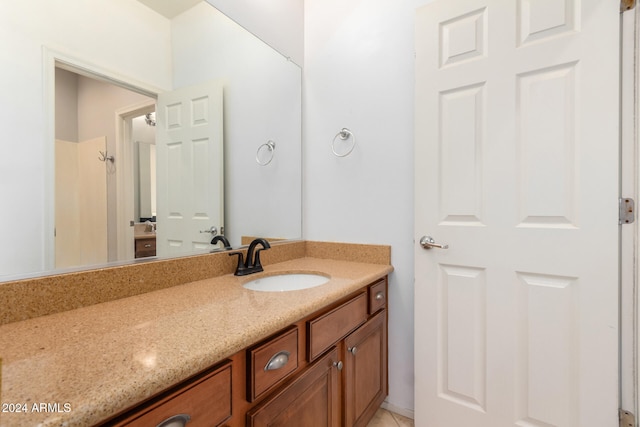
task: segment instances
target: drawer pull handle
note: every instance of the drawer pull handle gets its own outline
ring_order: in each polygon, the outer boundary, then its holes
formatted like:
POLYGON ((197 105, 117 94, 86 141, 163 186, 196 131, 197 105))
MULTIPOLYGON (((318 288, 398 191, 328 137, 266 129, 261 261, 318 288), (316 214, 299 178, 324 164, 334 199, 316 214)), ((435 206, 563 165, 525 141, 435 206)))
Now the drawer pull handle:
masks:
POLYGON ((384 298, 384 293, 382 291, 378 291, 380 292, 376 293, 375 299, 379 301, 383 301, 385 297, 384 298))
POLYGON ((286 351, 281 351, 272 356, 265 366, 264 369, 265 373, 267 371, 276 370, 281 368, 285 366, 288 362, 290 353, 286 351))
POLYGON ((351 354, 355 356, 357 352, 357 348, 355 345, 354 347, 348 348, 348 350, 351 354))
POLYGON ((156 427, 182 427, 186 425, 190 421, 191 417, 187 414, 177 414, 166 419, 160 422, 156 427))
POLYGON ((151 244, 145 244, 144 247, 147 248, 151 248, 151 244))

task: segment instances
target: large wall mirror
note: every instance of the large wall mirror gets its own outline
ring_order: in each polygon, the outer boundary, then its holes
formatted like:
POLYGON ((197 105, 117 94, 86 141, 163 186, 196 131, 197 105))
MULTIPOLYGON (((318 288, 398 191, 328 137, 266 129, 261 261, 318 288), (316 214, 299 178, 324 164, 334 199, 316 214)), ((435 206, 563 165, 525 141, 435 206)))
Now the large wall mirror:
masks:
POLYGON ((0 64, 12 85, 3 101, 15 127, 8 136, 15 148, 4 153, 0 170, 0 197, 7 201, 0 226, 13 245, 0 251, 0 281, 56 272, 62 269, 94 268, 109 263, 135 262, 136 256, 174 257, 219 250, 220 246, 209 244, 214 234, 224 234, 234 248, 257 236, 284 240, 301 238, 301 68, 204 1, 180 2, 182 8, 171 10, 155 7, 152 0, 97 0, 101 6, 81 0, 66 0, 55 5, 45 0, 38 0, 36 5, 13 5, 0 23, 0 36, 16 41, 8 52, 0 53, 0 64), (151 238, 157 251, 148 252, 151 238))

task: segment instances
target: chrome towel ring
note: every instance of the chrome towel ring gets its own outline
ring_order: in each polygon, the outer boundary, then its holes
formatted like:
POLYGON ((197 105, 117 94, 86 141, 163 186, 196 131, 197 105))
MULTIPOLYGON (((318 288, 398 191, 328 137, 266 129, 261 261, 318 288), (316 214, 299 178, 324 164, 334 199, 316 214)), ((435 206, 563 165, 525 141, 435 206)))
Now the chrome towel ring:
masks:
POLYGON ((347 128, 343 128, 334 136, 331 147, 333 154, 339 157, 346 157, 352 152, 355 147, 356 142, 355 135, 347 128), (344 152, 340 154, 336 148, 336 143, 339 141, 345 141, 351 137, 352 142, 349 148, 344 152))
POLYGON ((259 146, 256 152, 256 161, 259 165, 264 166, 268 165, 272 161, 274 157, 276 144, 273 140, 267 140, 269 141, 259 146))

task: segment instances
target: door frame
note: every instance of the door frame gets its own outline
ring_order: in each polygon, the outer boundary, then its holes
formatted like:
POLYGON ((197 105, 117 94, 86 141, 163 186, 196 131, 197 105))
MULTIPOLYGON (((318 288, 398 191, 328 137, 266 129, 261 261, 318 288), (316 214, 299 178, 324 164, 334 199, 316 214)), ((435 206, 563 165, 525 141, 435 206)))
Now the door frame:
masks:
POLYGON ((135 222, 134 213, 134 190, 133 185, 126 185, 127 183, 132 184, 134 179, 134 152, 134 146, 132 138, 132 119, 150 112, 154 112, 156 108, 156 101, 145 101, 140 103, 132 105, 116 110, 115 115, 116 137, 116 158, 127 160, 123 163, 121 161, 121 167, 116 169, 117 193, 117 261, 129 260, 134 259, 135 252, 134 247, 134 234, 131 221, 135 222))
MULTIPOLYGON (((640 253, 640 230, 637 213, 635 222, 620 226, 620 278, 619 282, 620 326, 620 363, 619 384, 620 408, 633 413, 638 420, 640 404, 640 396, 638 392, 640 381, 640 356, 638 346, 639 342, 640 296, 638 292, 640 253)), ((620 146, 621 158, 620 197, 631 197, 638 203, 640 184, 640 151, 636 148, 640 138, 638 114, 640 110, 640 65, 637 59, 640 54, 640 37, 637 33, 639 26, 640 10, 636 7, 620 14, 621 41, 620 46, 621 77, 620 90, 620 146)))
POLYGON ((48 46, 43 46, 43 76, 44 134, 44 178, 44 204, 45 212, 43 222, 45 236, 43 252, 44 270, 55 270, 55 126, 55 68, 61 68, 91 78, 103 81, 155 99, 164 90, 124 75, 94 63, 89 62, 70 53, 48 46))

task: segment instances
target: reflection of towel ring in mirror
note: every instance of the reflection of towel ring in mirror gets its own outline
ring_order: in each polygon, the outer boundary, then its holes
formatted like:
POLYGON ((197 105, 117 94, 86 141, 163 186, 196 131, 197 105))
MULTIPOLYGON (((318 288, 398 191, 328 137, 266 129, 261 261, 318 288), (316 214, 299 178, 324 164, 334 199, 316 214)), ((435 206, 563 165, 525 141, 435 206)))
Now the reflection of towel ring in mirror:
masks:
POLYGON ((332 142, 332 146, 331 146, 333 154, 339 157, 345 157, 349 155, 355 147, 356 141, 355 136, 350 130, 346 128, 342 128, 340 132, 336 134, 332 142), (336 143, 338 139, 345 141, 351 137, 353 141, 349 149, 345 152, 341 154, 336 151, 336 143))
POLYGON ((273 159, 275 152, 275 142, 272 140, 267 140, 269 141, 259 146, 256 152, 256 160, 259 165, 264 166, 268 165, 273 159), (261 161, 261 151, 266 159, 265 161, 261 161), (268 150, 268 154, 266 151, 264 150, 268 150))

